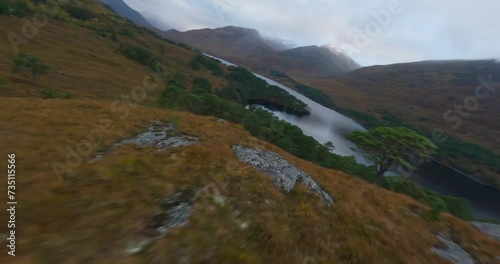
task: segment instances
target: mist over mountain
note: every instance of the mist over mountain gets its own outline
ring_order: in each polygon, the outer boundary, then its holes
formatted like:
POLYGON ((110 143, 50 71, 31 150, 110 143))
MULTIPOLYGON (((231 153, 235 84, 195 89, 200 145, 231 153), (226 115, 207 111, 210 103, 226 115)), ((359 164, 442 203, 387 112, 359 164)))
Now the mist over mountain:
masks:
MULTIPOLYGON (((330 44, 320 46, 314 45, 295 47, 289 42, 274 36, 264 35, 255 29, 233 26, 212 29, 208 28, 185 31, 171 30, 159 33, 165 37, 245 67, 253 71, 286 83, 300 90, 307 86, 311 95, 317 100, 326 97, 335 99, 328 103, 329 107, 339 107, 370 113, 371 120, 390 120, 396 125, 408 125, 425 128, 428 133, 437 127, 459 120, 468 123, 460 129, 448 129, 448 133, 456 138, 477 144, 473 147, 450 140, 442 149, 440 155, 448 158, 440 160, 455 166, 466 166, 464 170, 484 178, 500 178, 498 162, 487 157, 495 157, 498 149, 498 96, 492 96, 487 102, 481 102, 480 109, 471 118, 467 115, 456 117, 456 113, 443 117, 443 113, 447 113, 449 105, 471 96, 471 88, 481 84, 481 80, 491 75, 498 76, 500 70, 495 60, 434 60, 400 63, 381 66, 362 67, 334 45, 330 44), (468 157, 470 152, 474 152, 474 158, 468 157), (453 157, 449 153, 461 153, 453 157), (491 146, 496 152, 489 153, 491 146)), ((392 57, 396 51, 387 46, 380 52, 392 57)), ((399 60, 406 60, 403 55, 399 60)))
POLYGON ((180 32, 176 30, 165 31, 164 36, 173 40, 187 44, 203 51, 239 64, 245 65, 259 71, 268 72, 272 70, 285 71, 294 74, 317 77, 328 77, 337 76, 361 67, 346 55, 332 50, 323 45, 323 47, 313 46, 290 48, 291 44, 277 38, 263 37, 257 30, 232 26, 222 28, 210 29, 192 30, 184 32, 180 32))
MULTIPOLYGON (((0 255, 0 263, 281 263, 292 264, 317 263, 459 263, 498 264, 500 257, 500 128, 500 65, 492 60, 419 62, 358 68, 357 62, 330 45, 310 45, 287 35, 285 30, 269 30, 265 23, 291 28, 315 43, 328 43, 312 39, 308 31, 324 32, 345 24, 320 22, 321 16, 343 21, 336 10, 356 12, 373 2, 306 0, 289 1, 111 0, 0 0, 0 27, 5 35, 0 42, 0 102, 5 106, 0 113, 0 146, 4 160, 3 202, 8 208, 1 216, 0 236, 9 250, 0 255), (248 26, 219 28, 209 22, 220 18, 199 10, 213 9, 214 3, 234 4, 220 23, 248 26), (159 26, 158 19, 181 28, 206 28, 184 32, 145 27, 159 26), (201 50, 236 63, 242 67, 231 66, 202 54, 201 50), (255 20, 257 24, 228 22, 236 15, 255 20), (435 148, 439 145, 432 162, 419 166, 435 148), (323 6, 347 4, 353 8, 330 10, 323 6), (392 167, 402 174, 392 177, 381 177, 392 167), (301 12, 291 17, 290 7, 301 12), (280 37, 302 44, 298 47, 280 37)), ((400 61, 407 59, 389 46, 380 45, 400 61)), ((411 33, 435 46, 435 38, 411 33)))
POLYGON ((295 48, 298 46, 296 44, 292 42, 281 38, 276 36, 269 36, 263 35, 261 34, 262 39, 276 51, 282 51, 295 48))
MULTIPOLYGON (((337 76, 351 71, 361 66, 346 55, 329 48, 315 46, 297 47, 291 42, 275 36, 264 36, 254 29, 232 26, 227 26, 221 28, 211 29, 207 28, 181 32, 173 28, 161 34, 168 38, 188 45, 208 53, 263 72, 278 71, 284 71, 294 74, 315 77, 328 77, 337 76)), ((160 24, 158 16, 148 13, 144 14, 148 19, 121 0, 99 0, 108 6, 119 15, 130 20, 139 25, 154 29, 156 28, 148 21, 157 21, 153 24, 160 24)))

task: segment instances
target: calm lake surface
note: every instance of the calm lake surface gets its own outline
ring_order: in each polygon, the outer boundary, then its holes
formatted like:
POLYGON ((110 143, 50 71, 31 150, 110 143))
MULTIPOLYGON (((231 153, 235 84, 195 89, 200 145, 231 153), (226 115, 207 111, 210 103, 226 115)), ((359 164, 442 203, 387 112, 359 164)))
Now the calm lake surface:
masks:
MULTIPOLYGON (((366 160, 355 153, 351 148, 355 146, 352 142, 345 138, 345 135, 353 131, 358 130, 367 131, 362 126, 351 119, 331 109, 325 107, 313 101, 299 93, 275 81, 260 75, 253 73, 258 77, 264 80, 271 85, 275 85, 285 90, 306 104, 310 109, 311 114, 306 116, 300 117, 282 112, 269 110, 277 117, 301 128, 304 134, 314 137, 320 143, 332 142, 336 148, 331 152, 344 156, 354 156, 359 163, 368 164, 366 160)), ((479 218, 488 218, 500 220, 500 192, 494 189, 477 182, 463 174, 436 161, 432 161, 419 167, 415 177, 420 184, 442 195, 461 197, 469 201, 474 215, 479 218)), ((221 59, 205 54, 220 61, 224 64, 230 66, 236 66, 236 65, 221 59)))

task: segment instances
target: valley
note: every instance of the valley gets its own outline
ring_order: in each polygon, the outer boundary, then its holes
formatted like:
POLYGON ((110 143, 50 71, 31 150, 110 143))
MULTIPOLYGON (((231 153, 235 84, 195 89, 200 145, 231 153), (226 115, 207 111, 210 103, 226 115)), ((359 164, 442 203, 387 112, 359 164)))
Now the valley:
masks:
MULTIPOLYGON (((469 221, 495 221, 496 214, 472 214, 466 200, 431 191, 401 177, 386 178, 379 186, 372 184, 376 168, 351 155, 354 145, 345 138, 346 133, 364 128, 351 119, 314 102, 293 90, 284 89, 277 81, 327 102, 334 93, 323 88, 322 81, 351 82, 343 77, 364 70, 351 59, 329 54, 323 47, 304 47, 255 57, 255 65, 267 65, 266 59, 290 66, 273 69, 280 77, 270 75, 268 68, 229 66, 203 54, 206 50, 165 37, 162 32, 137 25, 112 12, 110 5, 122 1, 56 1, 6 0, 0 3, 0 31, 4 37, 11 33, 24 37, 26 20, 49 9, 55 11, 28 41, 17 45, 17 53, 8 38, 0 38, 0 101, 6 106, 0 114, 0 150, 16 155, 16 257, 1 253, 0 263, 447 263, 458 257, 478 263, 496 263, 500 258, 500 241, 469 221), (251 103, 267 104, 275 109, 272 113, 251 103), (310 57, 327 59, 319 67, 310 57), (270 76, 272 80, 256 76, 253 72, 270 76), (319 69, 323 72, 309 73, 303 69, 319 69)), ((360 95, 349 100, 345 91, 342 104, 335 95, 331 99, 336 105, 365 113, 363 107, 350 108, 360 95)), ((0 245, 6 246, 9 230, 3 223, 0 227, 0 245)), ((125 14, 136 14, 128 19, 143 20, 131 9, 125 8, 125 14)), ((242 29, 226 28, 224 34, 237 32, 242 29)), ((0 214, 0 222, 7 223, 7 214, 0 214)), ((0 187, 1 192, 8 193, 5 181, 0 187)), ((4 194, 0 200, 5 205, 8 198, 4 194)), ((8 166, 5 158, 0 165, 8 166)), ((227 37, 237 42, 242 39, 227 37)))
POLYGON ((427 61, 361 68, 352 64, 342 71, 334 70, 328 60, 346 63, 341 54, 337 54, 324 47, 309 47, 297 48, 285 51, 293 62, 276 59, 263 59, 262 63, 255 61, 274 52, 265 43, 255 30, 233 27, 212 30, 206 29, 173 34, 170 30, 165 35, 184 43, 195 46, 203 51, 249 68, 255 72, 282 82, 328 107, 341 112, 363 123, 368 127, 379 126, 383 124, 410 127, 436 141, 441 146, 437 159, 466 173, 483 183, 499 189, 500 173, 498 165, 500 164, 498 125, 500 118, 496 109, 499 96, 497 92, 500 73, 500 64, 493 60, 449 61, 427 61), (314 66, 301 63, 302 58, 314 64, 314 66))

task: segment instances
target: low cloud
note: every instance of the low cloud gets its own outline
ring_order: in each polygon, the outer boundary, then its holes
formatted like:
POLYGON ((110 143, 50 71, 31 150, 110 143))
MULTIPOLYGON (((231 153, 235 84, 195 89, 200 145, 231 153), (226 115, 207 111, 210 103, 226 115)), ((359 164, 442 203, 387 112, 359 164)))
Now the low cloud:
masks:
POLYGON ((174 28, 182 31, 203 28, 213 28, 232 25, 257 29, 264 35, 277 37, 288 40, 300 46, 330 44, 336 46, 350 46, 355 48, 350 55, 362 65, 385 64, 419 60, 500 58, 500 36, 495 28, 500 24, 500 17, 497 13, 500 8, 500 1, 494 0, 471 1, 463 0, 375 0, 371 1, 351 0, 210 0, 124 0, 133 8, 146 15, 155 26, 164 29, 174 28), (366 45, 356 45, 356 39, 359 44, 360 34, 371 35, 366 45), (400 12, 391 12, 391 7, 395 10, 400 12))

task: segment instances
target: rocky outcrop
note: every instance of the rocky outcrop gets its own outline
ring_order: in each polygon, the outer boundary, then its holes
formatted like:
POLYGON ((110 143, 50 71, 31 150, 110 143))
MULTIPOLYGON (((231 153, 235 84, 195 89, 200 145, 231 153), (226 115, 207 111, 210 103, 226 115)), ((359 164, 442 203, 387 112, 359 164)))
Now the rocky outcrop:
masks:
POLYGON ((127 241, 123 250, 124 255, 129 256, 137 254, 143 251, 147 247, 156 239, 160 238, 167 234, 172 228, 181 227, 188 223, 189 218, 193 210, 193 201, 194 197, 192 194, 184 192, 179 192, 169 197, 157 201, 157 203, 161 209, 160 212, 153 216, 147 221, 144 234, 139 237, 131 239, 127 241))
MULTIPOLYGON (((132 138, 123 140, 113 145, 115 147, 127 144, 133 144, 146 147, 147 146, 156 146, 160 150, 164 150, 169 148, 184 147, 192 145, 200 141, 197 137, 196 137, 180 133, 176 129, 174 124, 169 123, 165 124, 159 123, 154 123, 149 127, 147 131, 140 134, 132 138)), ((99 154, 90 160, 91 163, 95 162, 103 158, 105 154, 99 154)))
POLYGON ((480 231, 485 234, 499 241, 500 241, 500 225, 488 223, 480 222, 471 222, 472 225, 480 231))
POLYGON ((432 249, 435 253, 453 263, 458 264, 472 264, 476 263, 470 254, 465 251, 462 247, 450 239, 439 233, 438 237, 441 242, 445 245, 445 247, 435 248, 432 249))
POLYGON ((240 161, 251 165, 255 168, 272 177, 276 187, 288 192, 293 189, 298 182, 303 183, 316 193, 329 205, 334 203, 334 198, 329 193, 324 190, 307 174, 289 163, 284 158, 273 152, 236 145, 232 149, 240 161))
POLYGON ((157 146, 161 151, 168 148, 183 147, 188 146, 194 144, 198 142, 198 138, 192 136, 181 134, 176 132, 174 124, 153 124, 146 132, 140 134, 133 138, 124 140, 114 145, 117 146, 127 144, 134 144, 144 146, 157 146))
POLYGON ((184 225, 187 223, 192 210, 193 206, 191 199, 180 193, 178 193, 160 202, 160 205, 162 209, 162 212, 154 217, 153 218, 151 224, 154 229, 161 235, 165 234, 170 230, 175 227, 179 227, 184 225))

